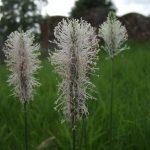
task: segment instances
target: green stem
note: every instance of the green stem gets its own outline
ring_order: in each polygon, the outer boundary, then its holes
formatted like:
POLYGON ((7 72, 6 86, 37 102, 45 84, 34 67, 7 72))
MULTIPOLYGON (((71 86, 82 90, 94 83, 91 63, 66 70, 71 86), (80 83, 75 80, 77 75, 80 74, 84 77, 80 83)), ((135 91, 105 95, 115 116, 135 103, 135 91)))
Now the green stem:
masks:
POLYGON ((72 150, 76 150, 76 126, 75 115, 75 111, 73 107, 72 111, 71 124, 72 138, 72 150))
POLYGON ((76 150, 76 129, 72 129, 72 149, 75 150, 76 150))
POLYGON ((27 115, 27 102, 25 102, 24 105, 24 130, 25 144, 25 150, 28 150, 28 128, 27 115))
POLYGON ((110 105, 110 146, 112 150, 112 146, 113 144, 112 145, 113 135, 113 104, 114 90, 114 60, 112 57, 111 62, 111 90, 110 105))
POLYGON ((84 144, 84 150, 87 150, 87 130, 86 117, 84 115, 83 120, 83 130, 84 144))

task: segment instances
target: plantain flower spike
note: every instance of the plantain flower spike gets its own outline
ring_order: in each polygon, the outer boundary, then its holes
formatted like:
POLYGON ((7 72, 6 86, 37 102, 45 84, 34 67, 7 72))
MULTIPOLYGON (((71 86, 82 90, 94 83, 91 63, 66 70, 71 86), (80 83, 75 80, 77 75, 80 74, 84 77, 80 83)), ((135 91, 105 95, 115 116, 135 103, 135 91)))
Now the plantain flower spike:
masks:
POLYGON ((125 45, 124 44, 128 37, 126 29, 116 17, 114 13, 112 12, 111 12, 108 14, 107 21, 102 24, 99 29, 99 37, 100 37, 104 40, 105 44, 104 49, 109 55, 112 58, 119 53, 124 50, 128 49, 129 48, 125 45))
POLYGON ((59 96, 56 102, 56 107, 55 107, 58 111, 61 110, 65 116, 65 120, 71 121, 73 117, 74 121, 81 119, 83 115, 87 116, 88 112, 86 100, 94 98, 86 91, 92 90, 94 86, 89 79, 89 75, 94 73, 96 68, 95 67, 97 58, 98 48, 98 40, 95 31, 91 25, 85 21, 81 20, 71 19, 62 20, 55 29, 54 32, 55 38, 54 43, 59 47, 50 57, 52 65, 54 65, 56 73, 57 72, 63 80, 58 84, 58 90, 59 96))
POLYGON ((39 47, 39 45, 37 44, 33 44, 34 40, 34 37, 30 32, 16 31, 14 32, 13 32, 9 35, 7 41, 6 39, 5 45, 3 50, 5 54, 6 58, 6 63, 11 73, 8 79, 8 82, 10 86, 14 86, 14 88, 13 95, 14 95, 19 98, 19 99, 23 104, 33 97, 34 90, 33 88, 39 84, 34 76, 35 72, 40 68, 40 62, 38 59, 39 51, 38 53, 39 47))

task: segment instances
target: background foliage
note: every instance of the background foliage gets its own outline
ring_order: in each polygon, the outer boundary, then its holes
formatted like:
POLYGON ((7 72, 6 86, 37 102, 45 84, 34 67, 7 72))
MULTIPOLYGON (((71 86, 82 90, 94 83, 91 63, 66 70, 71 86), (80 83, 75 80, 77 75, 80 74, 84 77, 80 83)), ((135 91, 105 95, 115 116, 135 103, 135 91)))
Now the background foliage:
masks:
POLYGON ((30 29, 35 27, 35 23, 38 23, 40 18, 41 18, 40 12, 39 8, 37 4, 38 1, 45 3, 48 1, 46 0, 35 0, 37 1, 29 0, 1 0, 2 4, 0 7, 0 12, 2 15, 2 17, 0 23, 0 34, 4 34, 4 40, 5 40, 7 35, 8 35, 13 31, 19 28, 20 26, 25 32, 25 30, 30 29))
MULTIPOLYGON (((115 60, 115 82, 113 124, 113 146, 114 144, 113 150, 149 150, 150 148, 149 142, 150 136, 150 96, 150 58, 150 50, 149 52, 150 43, 132 43, 130 45, 131 49, 124 52, 117 56, 115 60)), ((44 140, 55 135, 55 143, 58 150, 66 150, 70 149, 70 132, 67 124, 61 124, 61 116, 53 109, 55 100, 57 99, 57 85, 56 74, 52 71, 53 69, 47 59, 47 55, 43 53, 41 58, 43 67, 37 75, 42 85, 37 89, 37 93, 33 101, 31 101, 28 108, 29 120, 29 142, 31 150, 35 150, 38 145, 44 140)), ((87 121, 88 139, 88 150, 109 150, 109 142, 110 105, 110 80, 111 82, 110 73, 110 69, 111 65, 110 60, 106 60, 106 56, 104 52, 100 52, 100 62, 97 64, 100 69, 97 73, 101 77, 91 77, 96 86, 95 91, 98 92, 94 94, 97 99, 96 101, 88 101, 89 111, 89 117, 87 121)), ((0 65, 0 113, 0 150, 24 150, 24 140, 23 133, 24 135, 23 110, 18 99, 11 96, 11 88, 8 87, 6 82, 8 75, 5 65, 0 65)), ((78 130, 78 144, 80 147, 81 135, 78 130)), ((50 149, 48 148, 44 150, 50 149)))
POLYGON ((72 10, 71 12, 71 16, 74 17, 78 17, 78 14, 87 10, 89 11, 91 8, 95 8, 99 7, 112 10, 115 10, 115 8, 113 4, 110 0, 109 1, 105 0, 77 0, 75 3, 75 5, 72 10))

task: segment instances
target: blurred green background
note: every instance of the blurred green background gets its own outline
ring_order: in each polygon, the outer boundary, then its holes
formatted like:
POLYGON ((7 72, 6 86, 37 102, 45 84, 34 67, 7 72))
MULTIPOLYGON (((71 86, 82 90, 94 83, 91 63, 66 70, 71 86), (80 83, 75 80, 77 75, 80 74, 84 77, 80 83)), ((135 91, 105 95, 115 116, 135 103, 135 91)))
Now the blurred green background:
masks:
MULTIPOLYGON (((150 146, 149 142, 150 136, 150 84, 150 50, 149 52, 150 43, 129 43, 130 47, 130 50, 125 51, 116 57, 115 61, 114 98, 113 127, 113 136, 114 150, 149 150, 150 146)), ((41 142, 50 137, 55 137, 54 144, 55 142, 57 149, 64 150, 70 149, 70 132, 69 127, 66 123, 60 124, 62 117, 54 109, 54 103, 57 98, 57 85, 56 75, 53 71, 53 69, 47 59, 48 58, 42 58, 42 68, 37 75, 41 85, 38 89, 33 101, 30 102, 28 106, 29 124, 29 141, 30 149, 34 150, 41 142)), ((87 130, 88 150, 108 150, 110 141, 109 127, 110 119, 110 86, 111 80, 110 78, 111 64, 110 60, 106 60, 106 54, 100 51, 98 66, 100 69, 97 73, 101 77, 92 77, 92 80, 96 86, 97 93, 93 94, 98 100, 88 101, 89 115, 87 122, 87 130)), ((8 76, 8 72, 5 65, 0 65, 0 140, 0 150, 24 150, 24 131, 23 108, 18 99, 10 95, 11 91, 11 88, 7 86, 6 80, 8 76)), ((81 134, 78 130, 78 143, 80 143, 81 134)))

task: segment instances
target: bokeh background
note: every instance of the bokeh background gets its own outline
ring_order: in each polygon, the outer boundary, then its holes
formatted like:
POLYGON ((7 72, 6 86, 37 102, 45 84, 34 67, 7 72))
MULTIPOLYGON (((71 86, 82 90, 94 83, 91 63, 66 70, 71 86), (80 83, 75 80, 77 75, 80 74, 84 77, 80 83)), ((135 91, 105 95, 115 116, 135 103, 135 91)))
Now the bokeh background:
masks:
MULTIPOLYGON (((56 46, 48 41, 54 39, 53 31, 58 22, 65 18, 82 18, 90 23, 97 29, 101 23, 105 21, 110 10, 115 12, 118 18, 127 29, 129 37, 127 44, 129 45, 130 49, 122 53, 115 58, 114 99, 113 126, 113 150, 150 150, 150 0, 114 0, 110 1, 104 0, 34 0, 1 0, 0 3, 0 85, 0 150, 24 150, 24 131, 23 108, 18 99, 13 97, 11 94, 12 87, 8 87, 7 80, 9 73, 5 65, 4 60, 5 58, 2 49, 5 41, 10 33, 19 29, 32 31, 36 38, 36 42, 40 43, 41 47, 40 49, 41 53, 42 67, 36 76, 41 84, 37 91, 33 101, 30 102, 28 108, 29 134, 28 132, 29 140, 30 150, 42 149, 47 150, 69 150, 71 146, 70 143, 71 137, 68 123, 61 124, 62 115, 54 110, 54 103, 57 98, 57 86, 58 80, 56 79, 57 75, 53 72, 53 68, 48 61, 48 50, 53 51, 56 46), (44 141, 43 148, 40 144, 44 141)), ((105 58, 108 56, 102 50, 99 54, 99 61, 97 67, 101 69, 97 73, 98 77, 90 77, 96 86, 94 96, 96 97, 97 101, 88 101, 89 115, 87 122, 87 144, 88 150, 109 150, 110 138, 109 128, 110 116, 110 93, 111 87, 110 85, 111 79, 110 75, 111 71, 111 62, 105 58)), ((79 127, 77 146, 82 150, 81 145, 81 141, 82 135, 79 127)))

